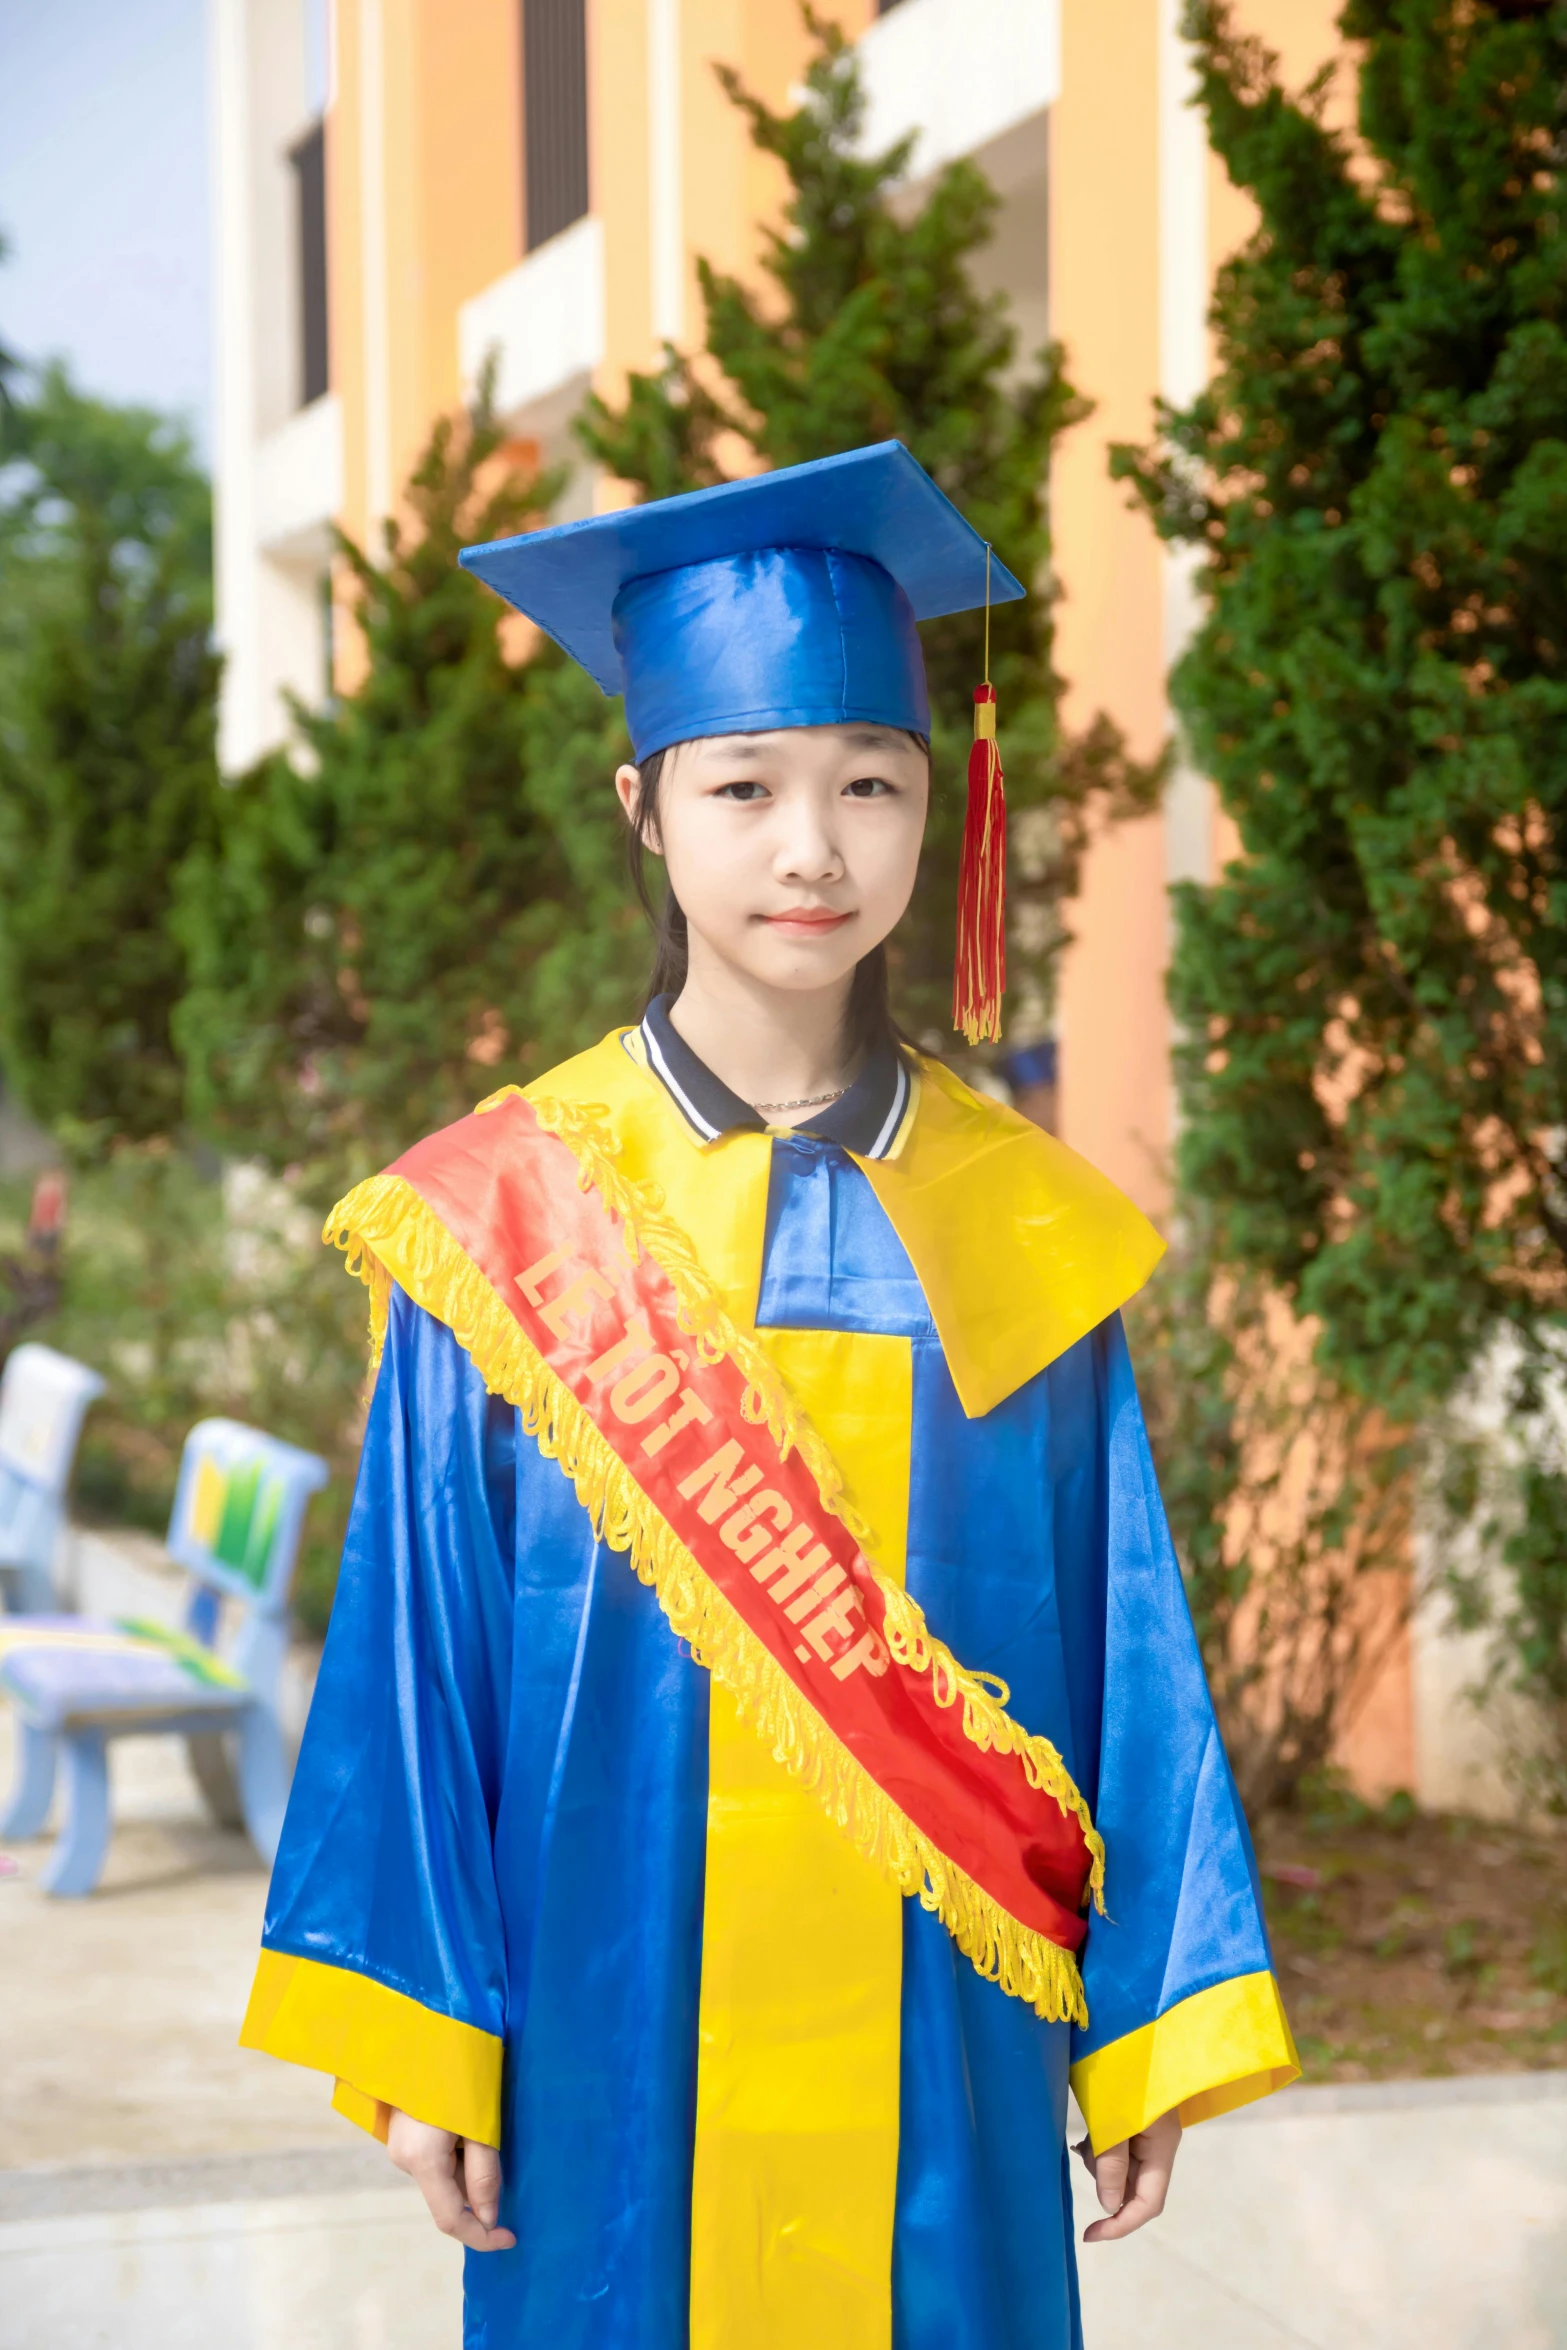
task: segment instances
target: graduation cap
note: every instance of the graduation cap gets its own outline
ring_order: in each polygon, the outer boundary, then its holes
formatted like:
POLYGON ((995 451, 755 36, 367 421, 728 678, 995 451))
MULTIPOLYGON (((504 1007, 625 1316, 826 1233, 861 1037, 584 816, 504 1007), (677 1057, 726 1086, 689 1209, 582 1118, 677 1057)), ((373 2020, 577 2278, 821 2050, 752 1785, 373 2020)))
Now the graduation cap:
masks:
MULTIPOLYGON (((1026 591, 900 442, 889 441, 829 458, 464 549, 459 560, 577 659, 607 694, 621 693, 638 761, 679 742, 711 736, 853 722, 875 722, 929 737, 929 701, 916 621, 1021 598, 1026 591)), ((954 1022, 972 1042, 997 1036, 1005 970, 1005 814, 993 688, 987 681, 975 690, 975 727, 960 883, 954 1022)))

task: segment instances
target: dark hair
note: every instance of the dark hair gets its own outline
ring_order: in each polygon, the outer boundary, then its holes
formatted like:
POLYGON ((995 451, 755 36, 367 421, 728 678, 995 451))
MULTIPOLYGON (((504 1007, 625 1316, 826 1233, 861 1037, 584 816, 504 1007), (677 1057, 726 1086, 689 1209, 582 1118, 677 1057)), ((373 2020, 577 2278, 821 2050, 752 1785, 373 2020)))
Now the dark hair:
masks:
MULTIPOLYGON (((667 881, 656 904, 645 872, 649 838, 657 823, 659 791, 665 764, 678 744, 654 752, 639 763, 640 788, 627 836, 628 870, 634 892, 654 931, 654 958, 643 1006, 662 994, 677 995, 686 983, 689 955, 687 919, 667 881)), ((918 1048, 897 1024, 891 1012, 888 962, 884 943, 876 945, 856 966, 845 1015, 846 1041, 856 1061, 883 1047, 910 1065, 918 1048)), ((919 736, 910 736, 928 754, 929 745, 919 736)))

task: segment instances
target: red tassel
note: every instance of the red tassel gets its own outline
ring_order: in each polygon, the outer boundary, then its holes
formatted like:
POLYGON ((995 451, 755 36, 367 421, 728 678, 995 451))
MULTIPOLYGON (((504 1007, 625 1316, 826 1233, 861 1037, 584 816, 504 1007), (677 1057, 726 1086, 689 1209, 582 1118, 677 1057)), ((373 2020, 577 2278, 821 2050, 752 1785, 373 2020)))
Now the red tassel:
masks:
POLYGON ((1006 893, 1006 813, 1001 758, 996 733, 996 693, 988 682, 975 688, 975 739, 969 758, 967 808, 960 868, 952 1023, 971 1045, 1000 1040, 1002 1000, 1006 983, 1005 897, 1006 893))

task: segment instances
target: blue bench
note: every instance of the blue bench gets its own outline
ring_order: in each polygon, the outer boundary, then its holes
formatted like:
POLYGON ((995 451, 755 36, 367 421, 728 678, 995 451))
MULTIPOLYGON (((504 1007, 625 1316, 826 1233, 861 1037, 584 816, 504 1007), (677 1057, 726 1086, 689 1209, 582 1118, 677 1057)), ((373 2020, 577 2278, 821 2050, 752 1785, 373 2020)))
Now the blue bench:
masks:
POLYGON ((96 1372, 42 1344, 29 1341, 12 1349, 0 1378, 0 1608, 15 1607, 34 1613, 54 1605, 53 1564, 65 1517, 70 1478, 85 1415, 106 1384, 96 1372))
POLYGON ((137 1620, 62 1616, 0 1616, 0 1691, 18 1716, 20 1751, 14 1786, 0 1821, 0 1838, 40 1834, 48 1815, 59 1760, 65 1761, 66 1818, 40 1882, 49 1893, 78 1896, 92 1892, 100 1874, 110 1831, 107 1743, 112 1737, 183 1734, 208 1805, 223 1824, 243 1824, 264 1862, 275 1856, 288 1790, 288 1767, 277 1707, 288 1634, 288 1600, 308 1498, 329 1480, 325 1461, 231 1420, 212 1419, 193 1427, 184 1448, 166 1548, 193 1580, 182 1631, 137 1620), (238 1623, 219 1649, 225 1606, 238 1623))

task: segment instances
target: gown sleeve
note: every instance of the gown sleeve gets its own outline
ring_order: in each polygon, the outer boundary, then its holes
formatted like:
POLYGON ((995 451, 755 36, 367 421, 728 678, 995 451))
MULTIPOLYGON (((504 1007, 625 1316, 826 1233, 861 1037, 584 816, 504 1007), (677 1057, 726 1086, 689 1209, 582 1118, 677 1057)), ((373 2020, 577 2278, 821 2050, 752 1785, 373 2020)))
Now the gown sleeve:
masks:
POLYGON ((1074 1510, 1080 1554, 1071 1579, 1088 1599, 1074 1653, 1074 1718, 1097 1715, 1095 1819, 1107 1847, 1106 1913, 1092 1918, 1083 1957, 1089 2028, 1075 2033, 1071 2082, 1095 2150, 1118 2143, 1173 2108, 1188 2125, 1253 2101, 1295 2078, 1300 2068, 1272 1966, 1250 1836, 1216 1721, 1158 1488, 1119 1316, 1097 1331, 1091 1349, 1101 1450, 1095 1507, 1074 1510))
POLYGON ((335 2076, 338 2110, 384 2139, 390 2107, 491 2145, 499 2144, 506 1957, 493 1858, 493 1832, 503 1773, 511 1658, 515 1501, 515 1412, 492 1396, 447 1329, 394 1291, 328 1636, 271 1883, 261 1953, 241 2043, 335 2076))

